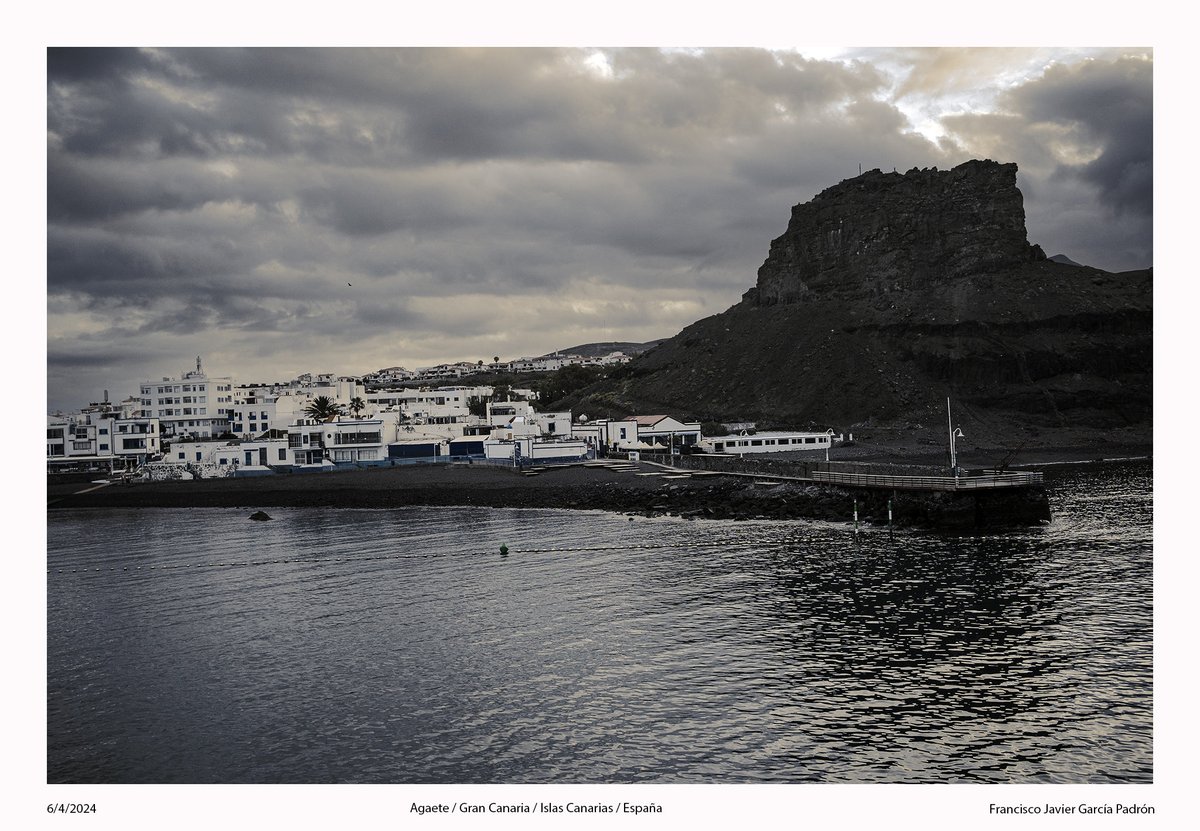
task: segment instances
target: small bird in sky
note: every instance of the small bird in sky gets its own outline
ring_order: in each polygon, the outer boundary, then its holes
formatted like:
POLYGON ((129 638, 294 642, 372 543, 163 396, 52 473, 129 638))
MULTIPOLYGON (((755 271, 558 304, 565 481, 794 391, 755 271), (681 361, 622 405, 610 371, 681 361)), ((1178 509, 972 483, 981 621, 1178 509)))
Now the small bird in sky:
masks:
POLYGON ((352 286, 352 284, 348 282, 347 284, 348 286, 352 286))

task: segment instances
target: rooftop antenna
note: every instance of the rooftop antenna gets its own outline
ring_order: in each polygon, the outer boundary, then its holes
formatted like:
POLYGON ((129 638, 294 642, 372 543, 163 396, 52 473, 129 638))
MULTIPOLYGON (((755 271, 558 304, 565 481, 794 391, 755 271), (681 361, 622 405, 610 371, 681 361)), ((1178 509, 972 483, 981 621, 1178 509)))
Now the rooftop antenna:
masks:
POLYGON ((860 162, 858 165, 858 174, 861 176, 862 173, 861 164, 860 162))
POLYGON ((201 356, 198 355, 196 359, 196 371, 198 374, 202 372, 201 365, 201 356))

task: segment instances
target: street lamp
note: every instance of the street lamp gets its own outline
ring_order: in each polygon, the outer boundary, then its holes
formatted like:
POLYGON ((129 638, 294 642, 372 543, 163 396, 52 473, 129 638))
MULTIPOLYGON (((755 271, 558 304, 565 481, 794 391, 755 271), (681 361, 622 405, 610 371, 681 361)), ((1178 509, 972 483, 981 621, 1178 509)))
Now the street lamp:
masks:
POLYGON ((958 474, 958 470, 956 458, 956 452, 955 441, 956 437, 965 437, 960 428, 953 427, 951 418, 950 405, 950 399, 948 396, 947 401, 947 410, 949 437, 950 459, 951 473, 957 478, 958 474))

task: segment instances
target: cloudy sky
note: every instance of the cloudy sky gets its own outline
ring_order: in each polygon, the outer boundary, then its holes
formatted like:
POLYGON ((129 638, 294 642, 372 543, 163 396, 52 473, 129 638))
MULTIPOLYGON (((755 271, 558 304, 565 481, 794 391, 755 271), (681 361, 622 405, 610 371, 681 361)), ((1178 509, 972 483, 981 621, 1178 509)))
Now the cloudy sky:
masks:
POLYGON ((594 341, 659 339, 732 304, 752 285, 772 239, 785 230, 791 206, 864 169, 946 168, 975 157, 1017 162, 1031 243, 1109 271, 1152 266, 1152 52, 1145 48, 944 48, 796 49, 405 48, 401 49, 50 49, 47 60, 47 394, 50 411, 135 393, 140 380, 180 374, 202 354, 207 370, 245 381, 285 380, 305 371, 358 375, 384 366, 420 367, 446 361, 508 359, 594 341))

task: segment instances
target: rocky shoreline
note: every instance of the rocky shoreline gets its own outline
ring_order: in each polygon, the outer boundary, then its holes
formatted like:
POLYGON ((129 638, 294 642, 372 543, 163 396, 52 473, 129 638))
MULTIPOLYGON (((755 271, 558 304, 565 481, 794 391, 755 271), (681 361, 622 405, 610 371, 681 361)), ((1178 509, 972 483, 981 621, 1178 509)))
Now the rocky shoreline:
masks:
POLYGON ((962 528, 1034 524, 1050 517, 1044 489, 968 494, 873 491, 802 482, 766 483, 752 476, 724 474, 671 478, 682 474, 646 462, 630 470, 616 471, 600 467, 569 466, 545 469, 536 476, 526 476, 510 468, 476 464, 413 465, 322 473, 211 480, 99 484, 87 481, 69 482, 52 476, 48 489, 48 509, 234 507, 251 512, 282 507, 327 507, 397 509, 416 505, 441 506, 599 510, 647 516, 672 515, 693 519, 811 519, 852 522, 856 506, 861 523, 887 525, 890 498, 893 524, 903 527, 962 528))

